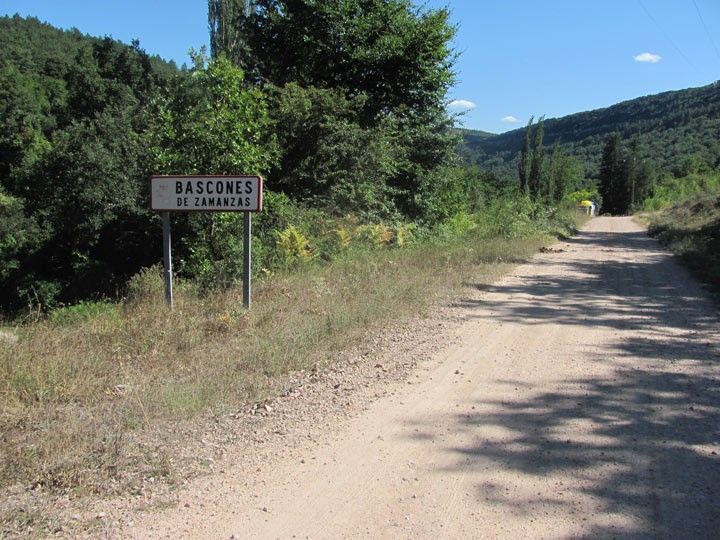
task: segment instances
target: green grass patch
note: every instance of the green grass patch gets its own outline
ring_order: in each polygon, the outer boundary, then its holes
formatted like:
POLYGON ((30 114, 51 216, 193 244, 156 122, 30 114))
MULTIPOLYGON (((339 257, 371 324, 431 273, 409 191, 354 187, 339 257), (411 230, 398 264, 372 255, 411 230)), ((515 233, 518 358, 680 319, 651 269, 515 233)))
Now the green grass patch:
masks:
POLYGON ((70 325, 79 323, 104 314, 112 315, 118 312, 118 304, 102 301, 91 302, 87 301, 76 304, 55 309, 48 315, 51 322, 57 325, 70 325))

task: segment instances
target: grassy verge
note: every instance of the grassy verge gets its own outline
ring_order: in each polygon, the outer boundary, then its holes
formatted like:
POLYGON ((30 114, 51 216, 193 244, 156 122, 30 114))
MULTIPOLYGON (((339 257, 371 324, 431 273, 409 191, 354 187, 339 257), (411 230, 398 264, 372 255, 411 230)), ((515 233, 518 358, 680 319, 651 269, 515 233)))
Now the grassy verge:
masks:
MULTIPOLYGON (((558 234, 571 232, 557 223, 516 238, 488 237, 486 229, 471 232, 461 238, 427 241, 404 249, 371 251, 338 259, 323 267, 313 266, 261 282, 255 290, 253 310, 246 312, 241 309, 241 290, 206 293, 187 283, 177 286, 176 309, 170 313, 164 304, 160 272, 149 270, 134 278, 129 299, 122 304, 82 305, 58 312, 45 320, 15 328, 5 336, 0 352, 0 429, 4 451, 0 463, 0 489, 34 488, 48 492, 74 495, 133 492, 133 479, 140 475, 172 478, 172 448, 153 442, 153 434, 165 431, 173 424, 212 414, 223 414, 280 393, 283 376, 296 370, 322 367, 340 350, 348 348, 390 320, 421 313, 440 297, 455 292, 465 281, 488 282, 496 278, 512 264, 523 261, 558 234)), ((0 521, 17 520, 17 516, 4 515, 0 521)))
POLYGON ((649 232, 678 256, 698 278, 709 285, 716 294, 720 294, 720 190, 716 189, 698 194, 683 202, 675 204, 649 217, 649 232))

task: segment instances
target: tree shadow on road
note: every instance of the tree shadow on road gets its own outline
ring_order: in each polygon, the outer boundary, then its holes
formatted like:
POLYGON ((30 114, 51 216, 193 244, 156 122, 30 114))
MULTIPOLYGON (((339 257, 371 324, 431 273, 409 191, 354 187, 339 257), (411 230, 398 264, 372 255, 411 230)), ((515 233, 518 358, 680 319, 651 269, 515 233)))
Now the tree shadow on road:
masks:
POLYGON ((484 292, 483 297, 460 300, 454 305, 469 307, 482 306, 486 309, 467 312, 466 318, 483 318, 527 325, 551 323, 573 326, 601 326, 636 333, 643 330, 652 331, 659 327, 674 329, 689 335, 695 332, 718 331, 718 310, 708 295, 670 255, 660 249, 656 242, 640 232, 610 234, 586 232, 581 236, 568 242, 571 251, 583 251, 588 245, 599 251, 616 251, 620 254, 617 260, 599 262, 588 258, 565 256, 561 259, 537 259, 533 266, 540 269, 537 275, 523 276, 521 280, 508 280, 496 285, 467 284, 484 292), (561 265, 563 272, 544 273, 541 267, 561 265), (641 251, 644 255, 638 260, 632 259, 632 251, 641 251))
MULTIPOLYGON (((604 468, 599 481, 589 482, 574 495, 590 496, 597 502, 602 513, 619 513, 632 516, 636 524, 631 530, 595 528, 587 537, 717 538, 720 530, 720 459, 717 454, 720 437, 720 381, 713 375, 691 375, 668 370, 633 369, 620 372, 612 379, 581 379, 559 383, 559 389, 538 394, 531 399, 514 402, 477 402, 478 408, 492 412, 456 415, 457 426, 471 444, 442 449, 458 455, 456 469, 466 469, 475 465, 478 469, 497 468, 542 477, 558 472, 579 478, 597 466, 604 468), (492 426, 501 427, 506 435, 501 444, 483 435, 492 426), (581 440, 573 439, 578 423, 586 426, 581 440)), ((526 502, 528 513, 538 504, 573 505, 573 495, 560 499, 549 484, 534 500, 526 502)), ((505 497, 492 485, 481 484, 477 486, 479 496, 517 508, 518 502, 505 497)), ((504 381, 510 385, 522 382, 504 381)))
MULTIPOLYGON (((717 309, 707 296, 644 232, 615 234, 587 232, 568 243, 568 250, 617 250, 618 258, 602 263, 571 255, 551 262, 565 265, 560 275, 542 273, 484 288, 488 294, 479 300, 467 300, 468 307, 480 302, 486 309, 468 315, 512 323, 600 326, 615 329, 617 338, 588 353, 588 360, 612 364, 611 376, 561 379, 522 399, 513 402, 485 400, 475 402, 471 413, 458 414, 455 420, 466 444, 441 449, 458 457, 452 470, 508 470, 542 479, 558 473, 574 478, 593 477, 591 481, 561 488, 571 493, 560 496, 551 482, 531 501, 518 502, 490 483, 477 484, 478 495, 490 501, 532 513, 538 505, 573 508, 573 495, 591 499, 603 515, 620 514, 632 517, 633 526, 608 527, 600 519, 583 538, 720 538, 720 356, 717 309), (505 433, 501 442, 487 435, 498 427, 505 433), (628 250, 643 251, 642 257, 628 256, 628 250)), ((522 386, 524 381, 504 380, 495 383, 522 386)))

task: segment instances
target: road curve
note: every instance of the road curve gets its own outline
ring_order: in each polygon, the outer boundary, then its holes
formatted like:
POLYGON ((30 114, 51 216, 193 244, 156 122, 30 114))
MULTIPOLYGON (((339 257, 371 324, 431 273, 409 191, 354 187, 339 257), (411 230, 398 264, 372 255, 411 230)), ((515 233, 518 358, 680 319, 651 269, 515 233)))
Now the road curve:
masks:
POLYGON ((213 492, 191 490, 181 496, 179 507, 142 517, 119 535, 138 538, 556 538, 719 538, 720 529, 720 343, 718 311, 698 284, 630 218, 596 218, 576 237, 534 258, 505 278, 460 303, 465 317, 457 343, 443 352, 409 384, 378 400, 309 449, 306 460, 285 459, 253 478, 214 484, 213 492))

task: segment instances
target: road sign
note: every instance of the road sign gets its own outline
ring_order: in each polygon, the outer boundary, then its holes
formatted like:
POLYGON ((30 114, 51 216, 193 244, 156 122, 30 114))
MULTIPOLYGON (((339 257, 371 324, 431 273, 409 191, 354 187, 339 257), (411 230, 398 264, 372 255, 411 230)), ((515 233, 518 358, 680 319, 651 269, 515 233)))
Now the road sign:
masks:
POLYGON ((259 212, 262 208, 262 178, 258 176, 244 176, 152 176, 151 181, 151 209, 162 211, 186 211, 259 212))
POLYGON ((151 176, 151 209, 163 212, 163 249, 165 274, 166 300, 171 309, 173 305, 171 237, 170 212, 244 212, 243 259, 244 278, 243 283, 243 305, 249 309, 251 302, 251 212, 258 212, 262 210, 262 180, 260 176, 242 175, 238 176, 151 176))

